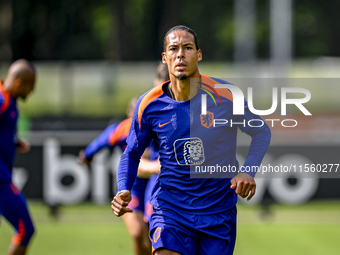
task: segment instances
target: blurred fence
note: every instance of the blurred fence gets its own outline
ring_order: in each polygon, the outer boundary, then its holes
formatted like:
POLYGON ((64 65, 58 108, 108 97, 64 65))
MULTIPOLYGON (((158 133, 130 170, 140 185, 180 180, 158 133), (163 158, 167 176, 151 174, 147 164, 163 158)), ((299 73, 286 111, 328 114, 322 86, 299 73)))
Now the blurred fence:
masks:
MULTIPOLYGON (((21 108, 21 112, 27 116, 39 116, 44 115, 55 116, 72 115, 95 117, 102 116, 124 116, 128 100, 133 96, 142 94, 152 87, 156 72, 157 62, 89 62, 34 62, 38 71, 37 87, 26 105, 21 108)), ((228 63, 211 63, 203 61, 200 65, 200 70, 202 74, 220 78, 272 78, 275 72, 270 67, 267 62, 256 62, 246 65, 235 65, 228 63)), ((312 61, 295 61, 287 71, 283 78, 340 78, 340 60, 336 58, 320 58, 312 61)), ((335 95, 340 94, 340 88, 334 80, 334 84, 326 88, 323 83, 313 87, 311 107, 326 112, 334 108, 335 95), (330 94, 324 93, 332 89, 330 94), (334 100, 328 98, 333 95, 334 100)), ((5 79, 9 63, 0 63, 0 78, 5 79)), ((256 85, 260 90, 260 96, 265 91, 270 92, 273 85, 268 84, 256 85)), ((268 96, 262 97, 259 103, 270 104, 272 99, 268 96)), ((250 79, 247 84, 253 84, 250 79)), ((340 107, 336 110, 340 112, 340 107)))

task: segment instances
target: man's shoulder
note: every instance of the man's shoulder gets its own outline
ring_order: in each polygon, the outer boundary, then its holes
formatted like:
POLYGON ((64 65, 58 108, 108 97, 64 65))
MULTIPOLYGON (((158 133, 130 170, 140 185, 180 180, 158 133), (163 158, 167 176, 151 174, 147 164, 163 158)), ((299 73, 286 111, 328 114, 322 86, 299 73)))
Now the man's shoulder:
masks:
POLYGON ((2 94, 0 90, 0 109, 4 103, 5 99, 3 93, 2 94))
POLYGON ((4 93, 2 81, 0 79, 0 110, 5 101, 5 95, 4 93))
POLYGON ((143 113, 148 106, 152 103, 158 102, 156 101, 160 98, 161 98, 164 93, 162 86, 164 84, 160 85, 159 85, 151 89, 140 97, 138 104, 137 102, 138 108, 138 113, 141 114, 143 113))
MULTIPOLYGON (((10 102, 10 98, 11 98, 9 94, 0 87, 0 114, 2 114, 9 106, 10 102)), ((0 85, 1 87, 1 83, 0 85)))
POLYGON ((128 134, 132 121, 132 118, 128 118, 124 120, 117 125, 116 126, 115 130, 119 132, 123 132, 127 134, 128 134))
POLYGON ((140 104, 144 103, 149 103, 161 96, 164 93, 163 88, 163 84, 162 84, 154 87, 142 95, 139 100, 140 100, 140 104))
POLYGON ((128 136, 132 120, 132 118, 128 118, 119 123, 118 125, 114 126, 109 137, 109 143, 110 145, 114 145, 118 143, 119 142, 124 141, 127 137, 128 136))
POLYGON ((225 87, 216 87, 217 84, 222 84, 235 86, 233 84, 225 80, 213 77, 205 76, 206 75, 201 75, 201 88, 206 90, 216 95, 218 99, 221 103, 222 105, 222 101, 221 100, 227 99, 227 100, 232 102, 233 101, 233 97, 231 92, 225 87))
POLYGON ((140 127, 141 125, 141 120, 143 115, 147 112, 150 107, 150 105, 156 106, 156 109, 158 104, 157 103, 164 93, 163 88, 162 88, 164 84, 162 84, 157 86, 156 86, 151 89, 141 96, 138 101, 136 107, 135 111, 137 110, 137 116, 139 124, 140 127))
POLYGON ((230 82, 225 79, 218 78, 210 76, 202 75, 201 74, 201 78, 203 83, 207 83, 211 85, 214 84, 225 84, 234 85, 234 84, 230 82))

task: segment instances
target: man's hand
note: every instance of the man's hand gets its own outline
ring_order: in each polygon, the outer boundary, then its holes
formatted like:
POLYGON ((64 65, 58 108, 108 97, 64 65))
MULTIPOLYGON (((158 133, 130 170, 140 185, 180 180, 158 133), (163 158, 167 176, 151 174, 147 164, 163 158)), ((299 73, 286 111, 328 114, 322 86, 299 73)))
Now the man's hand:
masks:
POLYGON ((131 200, 131 195, 130 191, 127 190, 122 193, 118 195, 115 196, 111 202, 111 208, 113 213, 118 217, 119 217, 123 215, 128 212, 133 212, 133 210, 129 208, 127 208, 127 206, 131 200))
POLYGON ((84 150, 81 150, 79 153, 78 158, 78 162, 82 164, 84 164, 88 166, 90 165, 90 160, 86 159, 85 153, 84 150))
POLYGON ((28 152, 30 149, 30 145, 26 142, 18 139, 16 143, 16 147, 19 153, 23 154, 28 152))
POLYGON ((230 181, 231 183, 231 189, 235 189, 236 187, 235 193, 239 195, 243 198, 246 198, 247 196, 247 201, 248 201, 254 196, 256 188, 256 184, 254 178, 248 174, 246 173, 241 173, 237 175, 230 181))

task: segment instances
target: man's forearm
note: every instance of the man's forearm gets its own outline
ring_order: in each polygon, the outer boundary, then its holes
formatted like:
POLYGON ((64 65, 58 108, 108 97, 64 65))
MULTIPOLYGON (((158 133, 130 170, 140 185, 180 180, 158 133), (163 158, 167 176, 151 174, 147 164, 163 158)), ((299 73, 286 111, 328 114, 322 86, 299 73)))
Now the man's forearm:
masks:
POLYGON ((253 178, 257 172, 253 170, 255 166, 256 167, 260 165, 265 154, 266 153, 270 143, 271 137, 271 132, 269 128, 269 127, 262 129, 261 131, 254 134, 253 133, 252 140, 250 146, 248 155, 246 160, 243 166, 240 171, 240 172, 244 172, 250 174, 253 178))
POLYGON ((141 153, 137 151, 132 150, 128 145, 122 156, 119 163, 118 170, 117 180, 118 186, 118 191, 123 190, 131 190, 138 172, 138 167, 141 155, 141 153))

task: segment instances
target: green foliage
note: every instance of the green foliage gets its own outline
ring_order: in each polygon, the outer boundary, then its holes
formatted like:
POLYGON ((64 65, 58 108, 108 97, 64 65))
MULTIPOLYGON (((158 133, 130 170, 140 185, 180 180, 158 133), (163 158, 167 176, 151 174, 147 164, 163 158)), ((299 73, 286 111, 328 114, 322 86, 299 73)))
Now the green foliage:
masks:
MULTIPOLYGON (((206 60, 217 61, 228 61, 232 60, 234 44, 233 40, 234 28, 234 1, 216 0, 209 1, 205 0, 172 1, 144 0, 111 1, 107 0, 92 1, 88 0, 51 1, 19 0, 10 1, 6 0, 3 5, 11 6, 13 13, 13 22, 4 23, 4 31, 12 31, 12 36, 3 37, 0 41, 0 45, 11 45, 13 58, 26 58, 32 60, 106 59, 124 61, 156 60, 160 57, 162 40, 166 31, 174 25, 183 24, 190 26, 196 31, 206 60)), ((293 2, 293 40, 294 56, 298 58, 323 55, 340 56, 340 48, 338 44, 340 37, 340 26, 338 20, 338 11, 340 4, 338 0, 320 1, 313 1, 302 0, 293 2)), ((256 32, 257 44, 256 55, 258 59, 269 58, 270 0, 257 0, 256 5, 256 32)))

